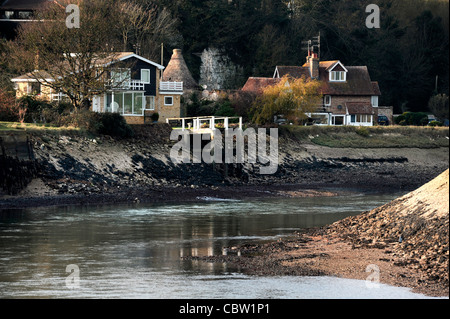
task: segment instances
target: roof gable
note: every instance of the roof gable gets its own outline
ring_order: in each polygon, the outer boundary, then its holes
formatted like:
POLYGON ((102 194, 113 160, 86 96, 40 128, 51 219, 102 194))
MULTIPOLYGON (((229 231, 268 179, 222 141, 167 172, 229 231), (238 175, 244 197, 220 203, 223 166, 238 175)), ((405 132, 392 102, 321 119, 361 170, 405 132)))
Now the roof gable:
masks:
POLYGON ((109 66, 120 61, 124 61, 131 58, 135 58, 152 65, 156 67, 162 71, 165 67, 161 65, 147 59, 134 53, 130 52, 119 52, 109 58, 113 61, 106 62, 105 60, 104 66, 109 66))
POLYGON ((343 71, 348 72, 347 68, 339 61, 337 61, 337 62, 332 65, 331 65, 326 69, 328 72, 337 71, 343 71))

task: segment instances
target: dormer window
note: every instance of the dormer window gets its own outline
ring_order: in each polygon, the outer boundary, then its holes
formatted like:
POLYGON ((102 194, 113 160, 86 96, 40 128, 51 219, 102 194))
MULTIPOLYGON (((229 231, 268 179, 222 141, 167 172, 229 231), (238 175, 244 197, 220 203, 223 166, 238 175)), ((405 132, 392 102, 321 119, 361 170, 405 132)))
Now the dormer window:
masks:
POLYGON ((346 72, 344 71, 334 71, 330 72, 330 81, 339 82, 345 82, 346 80, 346 72))
POLYGON ((336 61, 333 65, 328 68, 327 70, 329 73, 329 81, 332 82, 345 82, 347 79, 347 74, 348 70, 345 67, 340 61, 336 61))

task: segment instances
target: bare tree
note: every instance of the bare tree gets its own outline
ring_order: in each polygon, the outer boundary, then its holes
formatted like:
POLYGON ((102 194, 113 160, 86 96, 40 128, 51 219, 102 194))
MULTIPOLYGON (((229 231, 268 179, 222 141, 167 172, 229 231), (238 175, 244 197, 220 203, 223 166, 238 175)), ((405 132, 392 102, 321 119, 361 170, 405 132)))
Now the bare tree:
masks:
POLYGON ((117 15, 116 7, 109 1, 105 0, 79 1, 80 17, 80 28, 69 28, 66 22, 67 16, 65 10, 64 1, 59 1, 59 5, 50 6, 38 13, 38 22, 23 24, 15 41, 10 41, 6 46, 7 61, 18 71, 23 73, 27 72, 34 79, 42 85, 49 87, 55 92, 64 94, 68 97, 76 110, 87 107, 93 96, 104 92, 108 89, 109 79, 108 75, 111 62, 117 58, 112 52, 116 46, 116 37, 111 27, 111 23, 117 15))
POLYGON ((159 56, 159 47, 162 42, 169 42, 169 45, 179 43, 180 36, 177 30, 178 21, 170 13, 166 8, 162 9, 155 5, 144 6, 135 0, 131 1, 124 1, 118 0, 118 7, 121 15, 117 21, 117 26, 122 39, 122 47, 124 51, 132 49, 141 54, 141 52, 150 58, 155 59, 159 56))

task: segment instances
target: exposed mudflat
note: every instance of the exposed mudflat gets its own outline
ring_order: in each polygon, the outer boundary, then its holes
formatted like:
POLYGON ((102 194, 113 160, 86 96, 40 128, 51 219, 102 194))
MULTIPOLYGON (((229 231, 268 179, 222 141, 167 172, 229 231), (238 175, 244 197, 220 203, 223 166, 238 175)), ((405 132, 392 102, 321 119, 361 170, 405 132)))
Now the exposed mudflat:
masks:
POLYGON ((48 133, 30 133, 30 139, 39 168, 36 178, 20 193, 12 197, 0 192, 0 207, 17 207, 21 206, 84 203, 109 203, 135 201, 179 201, 192 200, 199 196, 237 196, 241 198, 248 196, 278 196, 277 190, 288 192, 284 196, 313 196, 308 190, 341 189, 353 188, 362 191, 410 191, 429 181, 448 168, 449 158, 448 148, 434 148, 424 149, 408 148, 396 149, 390 148, 382 149, 332 148, 281 137, 279 143, 279 169, 274 175, 260 175, 258 164, 174 164, 169 157, 174 142, 169 139, 171 128, 165 125, 135 127, 135 138, 123 140, 114 139, 108 136, 86 137, 77 135, 48 133))
POLYGON ((449 203, 448 199, 449 185, 449 174, 448 170, 437 178, 418 189, 387 204, 368 212, 342 220, 328 226, 295 234, 291 239, 260 245, 244 245, 237 247, 227 247, 228 254, 224 256, 193 257, 208 262, 228 262, 251 274, 260 275, 307 275, 312 276, 325 275, 364 280, 373 280, 375 272, 379 282, 397 286, 412 288, 416 292, 432 296, 449 296, 449 203))

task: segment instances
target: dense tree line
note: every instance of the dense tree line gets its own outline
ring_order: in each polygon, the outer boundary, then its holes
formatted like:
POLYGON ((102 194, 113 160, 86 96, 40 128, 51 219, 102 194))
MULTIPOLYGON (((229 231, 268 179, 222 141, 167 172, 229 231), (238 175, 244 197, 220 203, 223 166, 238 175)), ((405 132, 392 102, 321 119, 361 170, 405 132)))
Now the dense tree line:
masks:
MULTIPOLYGON (((173 48, 182 48, 187 63, 195 78, 200 79, 200 54, 207 48, 218 48, 243 70, 243 79, 252 76, 272 76, 276 65, 302 65, 306 60, 307 53, 302 42, 321 34, 321 60, 339 59, 346 65, 367 65, 373 80, 379 82, 382 93, 380 105, 394 105, 396 113, 407 111, 426 111, 430 97, 436 94, 448 94, 449 80, 449 0, 201 0, 112 0, 111 9, 105 16, 110 24, 108 35, 109 49, 136 51, 147 58, 160 62, 161 43, 164 43, 164 65, 168 63, 173 48), (380 28, 370 29, 366 27, 366 5, 376 3, 380 8, 380 28)), ((17 66, 8 62, 11 58, 0 60, 0 85, 7 83, 11 75, 19 72, 17 66)), ((244 84, 237 81, 235 88, 239 88, 244 84)), ((0 42, 1 52, 4 44, 0 42)))
POLYGON ((153 2, 167 9, 179 21, 178 30, 182 41, 185 58, 194 75, 197 79, 200 61, 198 56, 205 48, 214 47, 224 50, 233 61, 244 68, 245 76, 272 76, 276 65, 300 65, 305 62, 306 50, 302 49, 302 41, 308 40, 321 33, 321 60, 338 59, 349 65, 367 65, 373 80, 379 81, 383 95, 380 101, 381 105, 394 105, 397 112, 426 110, 429 98, 436 93, 448 93, 449 80, 448 1, 432 0, 292 0, 288 1, 278 0, 158 0, 152 1, 140 0, 144 2, 153 2), (365 23, 368 14, 365 9, 369 3, 376 3, 380 8, 380 29, 368 29, 365 23))

